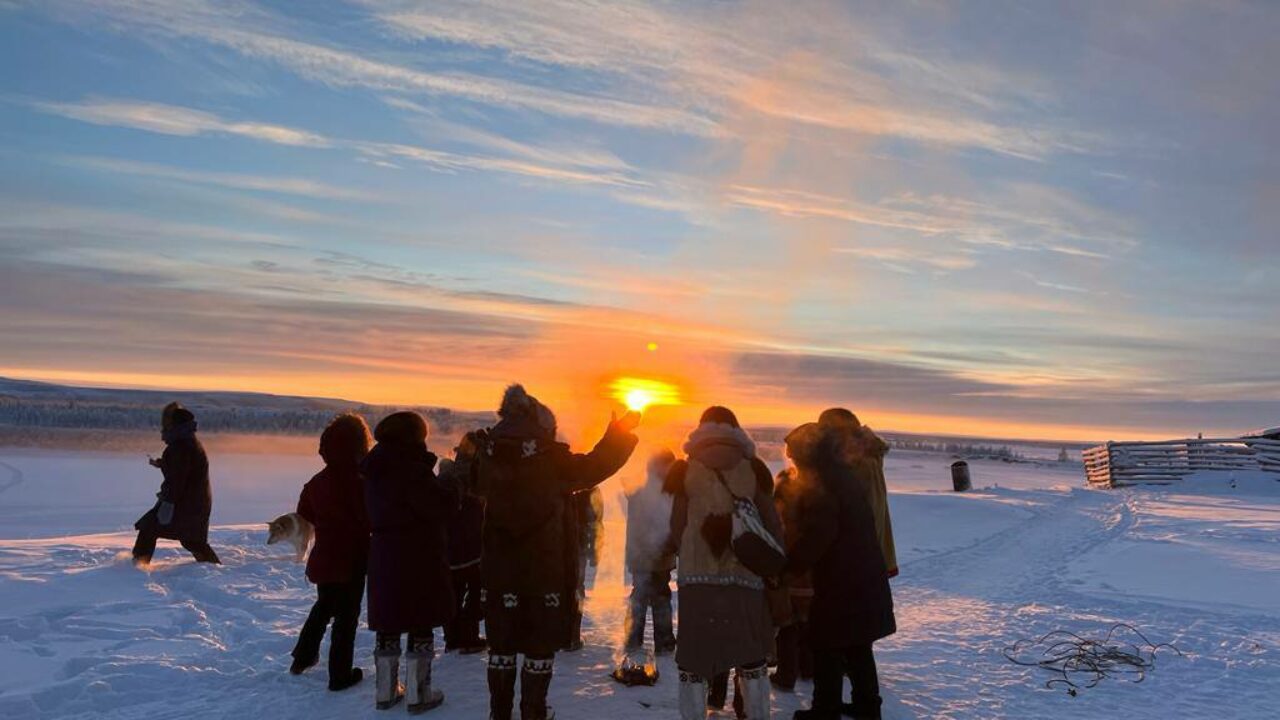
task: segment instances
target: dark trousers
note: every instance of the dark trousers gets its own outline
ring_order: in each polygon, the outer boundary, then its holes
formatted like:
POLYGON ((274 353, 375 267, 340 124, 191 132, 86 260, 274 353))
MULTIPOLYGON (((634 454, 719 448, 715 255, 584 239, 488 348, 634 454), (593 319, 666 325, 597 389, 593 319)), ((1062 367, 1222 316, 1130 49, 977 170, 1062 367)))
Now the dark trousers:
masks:
POLYGON ((295 659, 310 663, 319 657, 321 643, 327 627, 332 622, 328 663, 330 685, 346 681, 353 667, 354 647, 364 593, 365 578, 361 576, 356 580, 344 583, 326 583, 318 585, 318 598, 311 609, 292 654, 295 659))
POLYGON ((852 685, 852 710, 857 718, 879 718, 881 702, 879 690, 877 669, 871 644, 865 644, 837 650, 818 650, 814 652, 815 664, 813 706, 815 710, 840 713, 842 706, 841 693, 844 677, 848 676, 852 685))
POLYGON ((793 687, 797 679, 809 679, 813 677, 814 669, 813 653, 809 647, 809 631, 807 622, 797 621, 778 630, 776 640, 778 665, 774 678, 776 684, 789 688, 793 687))
POLYGON ((484 607, 481 601, 482 585, 482 572, 480 563, 452 570, 452 581, 456 602, 456 610, 454 619, 444 626, 444 636, 447 649, 474 647, 481 644, 479 627, 484 615, 484 607))
MULTIPOLYGON (((138 533, 132 552, 134 560, 149 562, 155 553, 158 537, 151 529, 141 529, 138 533)), ((207 540, 180 540, 181 546, 193 555, 196 561, 216 564, 220 564, 220 560, 208 543, 207 540)))
POLYGON ((669 651, 675 647, 671 601, 672 595, 670 587, 671 571, 667 570, 633 575, 633 586, 630 596, 626 621, 626 650, 634 650, 643 647, 647 615, 651 608, 653 617, 655 650, 659 652, 669 651))

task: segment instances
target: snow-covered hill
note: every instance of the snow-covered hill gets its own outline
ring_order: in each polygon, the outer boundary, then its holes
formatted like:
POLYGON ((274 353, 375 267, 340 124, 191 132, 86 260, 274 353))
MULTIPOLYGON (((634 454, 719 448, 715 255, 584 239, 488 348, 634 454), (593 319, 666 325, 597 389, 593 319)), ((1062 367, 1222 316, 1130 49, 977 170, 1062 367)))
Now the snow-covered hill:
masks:
MULTIPOLYGON (((949 493, 948 457, 898 452, 890 456, 891 501, 903 570, 894 586, 900 633, 878 645, 888 718, 1114 718, 1274 718, 1280 696, 1280 483, 1264 478, 1199 478, 1175 489, 1087 490, 1076 470, 976 462, 974 493, 949 493), (1142 685, 1109 680, 1076 696, 1043 687, 1048 674, 1008 664, 1000 651, 1015 640, 1060 628, 1098 636, 1116 622, 1132 622, 1158 642, 1174 642, 1187 656, 1161 655, 1156 669, 1142 685)), ((367 718, 400 716, 373 711, 370 683, 342 694, 327 693, 323 668, 299 678, 288 675, 289 652, 313 594, 288 551, 265 547, 264 520, 286 510, 316 463, 305 455, 214 457, 216 546, 226 565, 201 567, 164 544, 150 573, 135 570, 124 557, 133 537, 125 529, 146 506, 156 480, 136 455, 0 450, 0 718, 367 718)), ((676 718, 674 668, 665 660, 658 687, 626 689, 607 680, 622 622, 621 521, 615 502, 609 513, 609 540, 589 603, 588 648, 560 656, 551 698, 561 718, 676 718)), ((472 720, 485 717, 484 657, 441 656, 435 675, 449 700, 429 717, 472 720)), ((776 717, 806 705, 807 684, 794 695, 775 694, 776 717)), ((371 635, 362 631, 357 652, 367 672, 371 670, 371 635)), ((616 480, 607 489, 616 502, 616 480)))

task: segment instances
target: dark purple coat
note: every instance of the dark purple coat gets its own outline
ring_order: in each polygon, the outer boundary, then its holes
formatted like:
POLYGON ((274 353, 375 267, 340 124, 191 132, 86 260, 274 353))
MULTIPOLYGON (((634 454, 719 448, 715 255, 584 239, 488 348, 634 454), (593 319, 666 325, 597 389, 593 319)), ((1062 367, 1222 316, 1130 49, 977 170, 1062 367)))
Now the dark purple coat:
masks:
POLYGON ((787 529, 788 575, 798 576, 811 571, 813 592, 809 623, 812 646, 816 649, 842 649, 871 643, 897 632, 891 591, 868 495, 848 480, 848 469, 827 461, 817 468, 803 468, 799 470, 795 513, 796 525, 787 529))
POLYGON ((364 578, 367 568, 370 540, 369 522, 365 508, 364 488, 358 465, 353 462, 345 466, 331 464, 311 479, 302 490, 296 512, 314 526, 315 540, 307 565, 307 578, 315 584, 344 583, 364 578))
POLYGON ((157 496, 157 504, 135 523, 135 529, 152 531, 159 538, 199 543, 207 541, 212 503, 208 457, 202 444, 195 436, 195 423, 191 422, 188 427, 181 427, 174 431, 172 440, 168 442, 159 463, 164 479, 157 496), (157 511, 164 501, 174 504, 174 514, 169 525, 160 525, 157 511))
POLYGON ((447 623, 454 616, 455 606, 447 553, 447 524, 457 508, 458 499, 455 490, 438 481, 434 471, 436 457, 421 444, 411 446, 382 442, 375 446, 362 465, 365 482, 365 500, 372 533, 369 558, 368 596, 368 622, 372 631, 392 633, 424 632, 447 623))

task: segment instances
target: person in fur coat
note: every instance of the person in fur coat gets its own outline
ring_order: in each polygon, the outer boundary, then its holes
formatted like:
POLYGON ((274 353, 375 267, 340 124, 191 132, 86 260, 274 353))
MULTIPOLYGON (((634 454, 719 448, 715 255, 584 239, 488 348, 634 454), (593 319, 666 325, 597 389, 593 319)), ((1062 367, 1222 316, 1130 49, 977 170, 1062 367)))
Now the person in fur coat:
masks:
POLYGON ((212 504, 208 457, 200 440, 196 437, 197 425, 194 413, 174 401, 163 409, 161 419, 161 436, 166 446, 161 458, 149 462, 163 473, 163 480, 154 506, 134 523, 138 534, 132 552, 134 564, 144 567, 149 564, 154 554, 158 538, 177 540, 198 562, 220 564, 220 560, 207 541, 212 504))
POLYGON ((632 412, 614 420, 590 453, 573 453, 566 444, 558 442, 555 414, 518 384, 507 388, 498 412, 499 422, 487 432, 487 443, 479 456, 476 493, 485 499, 482 560, 486 603, 485 618, 490 650, 488 675, 491 719, 511 720, 514 704, 518 655, 525 656, 520 672, 521 720, 545 720, 553 715, 545 703, 553 672, 555 652, 563 646, 571 620, 576 570, 566 560, 566 546, 577 541, 565 516, 573 511, 571 496, 602 483, 623 467, 639 441, 633 432, 641 418, 632 412))
POLYGON ((438 458, 427 449, 427 424, 422 416, 413 412, 396 412, 381 420, 375 430, 376 445, 362 463, 366 504, 371 530, 368 587, 368 624, 377 635, 375 653, 377 708, 386 710, 406 698, 410 713, 424 712, 443 704, 444 694, 433 686, 434 629, 450 622, 456 609, 447 552, 447 525, 459 506, 455 489, 437 478, 434 470, 438 458), (404 690, 398 682, 402 635, 408 634, 404 690))
POLYGON ((750 571, 735 557, 732 547, 732 520, 735 498, 751 498, 767 530, 780 539, 781 527, 772 499, 773 475, 756 455, 756 447, 731 410, 714 406, 705 411, 683 447, 687 458, 672 465, 664 490, 673 497, 671 540, 679 554, 680 636, 675 660, 679 669, 679 703, 682 720, 703 719, 707 712, 708 682, 731 669, 736 670, 743 699, 743 716, 751 720, 770 717, 770 690, 766 662, 772 643, 772 624, 765 592, 766 580, 750 571))
POLYGON ((884 460, 890 447, 867 426, 862 425, 855 414, 845 408, 831 408, 820 414, 819 426, 838 435, 842 440, 839 444, 843 464, 848 467, 850 479, 867 493, 874 514, 876 533, 884 558, 889 577, 896 577, 899 573, 884 468, 884 460))
POLYGON ((306 575, 317 587, 318 597, 310 612, 294 649, 291 673, 300 674, 318 662, 321 643, 327 626, 332 622, 328 669, 330 691, 342 691, 362 681, 362 671, 352 665, 356 636, 365 588, 370 535, 360 463, 368 454, 372 440, 366 421, 357 414, 343 414, 331 421, 321 434, 318 452, 325 462, 325 468, 303 486, 296 512, 314 527, 315 542, 308 559, 306 575))
POLYGON ((846 434, 811 423, 794 431, 788 440, 789 447, 801 444, 791 438, 804 438, 803 445, 816 445, 816 452, 792 454, 801 483, 796 505, 797 523, 787 531, 787 575, 791 577, 811 573, 813 596, 809 618, 810 638, 815 660, 813 708, 795 712, 795 720, 833 720, 847 714, 859 720, 879 719, 881 700, 872 644, 896 632, 892 595, 868 493, 850 480, 844 446, 846 434), (846 675, 852 680, 853 698, 849 705, 841 705, 841 689, 846 675))

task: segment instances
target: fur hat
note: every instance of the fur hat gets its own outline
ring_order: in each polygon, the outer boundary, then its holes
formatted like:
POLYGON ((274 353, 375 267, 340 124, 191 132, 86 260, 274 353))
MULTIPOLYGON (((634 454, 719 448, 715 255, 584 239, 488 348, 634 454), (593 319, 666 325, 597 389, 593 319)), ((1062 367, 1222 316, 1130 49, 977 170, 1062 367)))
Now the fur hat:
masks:
POLYGON ((861 427, 861 423, 855 414, 850 410, 843 408, 831 408, 822 412, 819 418, 818 423, 824 427, 850 427, 854 429, 861 427))
POLYGON ((512 420, 527 419, 532 420, 551 437, 555 436, 557 425, 555 415, 549 408, 527 392, 523 386, 517 383, 509 386, 505 392, 497 415, 504 420, 512 420))
POLYGON ((195 419, 194 414, 189 410, 179 403, 175 401, 170 403, 163 408, 162 413, 162 429, 167 429, 175 427, 191 421, 195 419))
POLYGON ((368 426, 363 417, 353 413, 344 413, 333 418, 323 431, 319 443, 319 453, 327 464, 357 462, 368 454, 372 441, 368 426))
POLYGON ((812 465, 818 457, 824 437, 823 430, 819 423, 807 423, 792 430, 785 438, 786 454, 798 465, 812 465))
POLYGON ((388 416, 377 424, 374 434, 375 439, 380 443, 385 442, 395 444, 413 445, 425 443, 428 436, 428 427, 424 418, 416 412, 408 411, 399 411, 388 416))
POLYGON ((711 423, 716 424, 727 425, 734 428, 740 428, 741 426, 736 416, 731 410, 726 407, 720 406, 713 406, 706 409, 700 417, 699 424, 707 424, 711 423))

